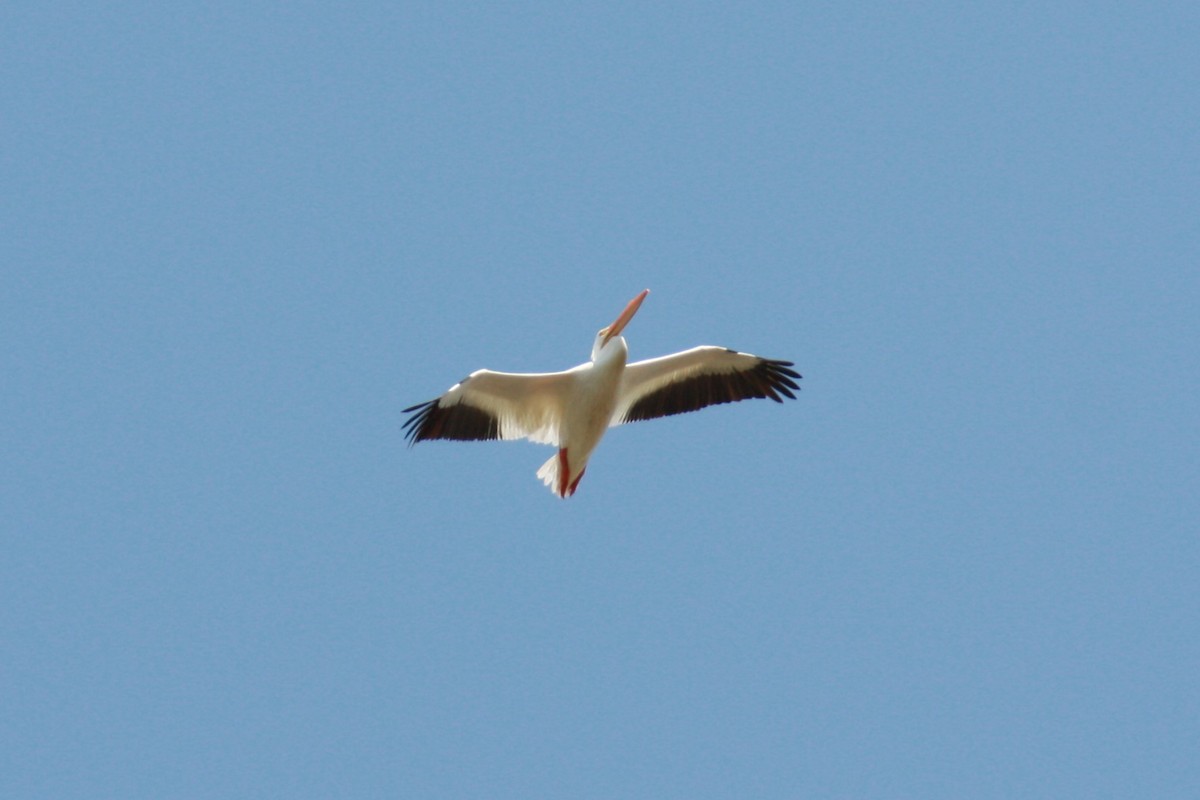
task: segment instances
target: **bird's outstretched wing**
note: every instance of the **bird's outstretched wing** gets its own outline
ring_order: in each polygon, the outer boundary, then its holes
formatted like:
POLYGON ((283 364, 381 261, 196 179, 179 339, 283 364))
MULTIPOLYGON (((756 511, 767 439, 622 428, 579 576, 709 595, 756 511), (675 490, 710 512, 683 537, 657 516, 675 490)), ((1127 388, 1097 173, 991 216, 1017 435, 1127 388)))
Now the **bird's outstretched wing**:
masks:
POLYGON ((568 372, 523 374, 478 370, 435 399, 403 410, 411 415, 403 425, 410 444, 429 439, 478 440, 526 438, 539 443, 558 446, 568 387, 572 379, 568 372))
POLYGON ((711 405, 727 403, 753 398, 768 398, 782 403, 781 395, 794 399, 793 390, 800 390, 794 380, 802 377, 792 368, 793 362, 769 359, 720 347, 700 346, 686 351, 627 365, 623 374, 611 425, 615 425, 694 411, 711 405))

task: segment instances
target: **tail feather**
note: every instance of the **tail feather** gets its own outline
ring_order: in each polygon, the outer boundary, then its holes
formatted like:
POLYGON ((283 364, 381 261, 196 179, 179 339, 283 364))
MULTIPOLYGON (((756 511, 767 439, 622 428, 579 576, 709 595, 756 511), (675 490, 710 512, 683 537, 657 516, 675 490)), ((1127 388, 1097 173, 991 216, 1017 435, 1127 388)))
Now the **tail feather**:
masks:
POLYGON ((573 495, 586 469, 585 463, 572 482, 570 478, 570 470, 566 450, 562 449, 548 459, 537 472, 537 477, 541 478, 544 484, 548 486, 553 493, 560 497, 565 498, 573 495))
POLYGON ((556 452, 538 470, 537 475, 552 492, 561 497, 559 490, 560 484, 559 473, 560 469, 559 464, 559 457, 556 452))

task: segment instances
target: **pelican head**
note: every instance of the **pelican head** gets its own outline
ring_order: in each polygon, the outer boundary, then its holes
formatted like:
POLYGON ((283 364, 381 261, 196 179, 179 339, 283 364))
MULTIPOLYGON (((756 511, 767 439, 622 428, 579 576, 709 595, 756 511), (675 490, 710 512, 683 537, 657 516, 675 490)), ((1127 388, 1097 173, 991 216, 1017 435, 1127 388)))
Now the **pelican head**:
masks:
POLYGON ((633 298, 613 323, 598 331, 592 350, 592 362, 597 361, 610 343, 615 340, 620 343, 623 349, 625 344, 623 339, 620 335, 624 328, 634 316, 649 293, 649 289, 646 289, 633 298))

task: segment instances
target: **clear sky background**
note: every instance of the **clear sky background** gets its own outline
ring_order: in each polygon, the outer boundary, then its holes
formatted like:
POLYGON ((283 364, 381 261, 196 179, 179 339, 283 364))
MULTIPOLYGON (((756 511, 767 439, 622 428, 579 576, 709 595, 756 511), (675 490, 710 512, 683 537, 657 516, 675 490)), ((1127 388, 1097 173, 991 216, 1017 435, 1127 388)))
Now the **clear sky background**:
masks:
POLYGON ((15 798, 413 797, 417 798, 1184 797, 1200 787, 1200 49, 1200 14, 1193 3, 858 4, 15 3, 0 16, 0 526, 0 796, 15 798), (796 403, 752 402, 616 429, 603 441, 575 498, 557 500, 533 476, 551 450, 526 443, 428 443, 406 450, 400 408, 435 397, 474 368, 544 372, 586 361, 594 333, 644 287, 653 292, 626 333, 634 359, 711 343, 794 361, 805 378, 796 403))

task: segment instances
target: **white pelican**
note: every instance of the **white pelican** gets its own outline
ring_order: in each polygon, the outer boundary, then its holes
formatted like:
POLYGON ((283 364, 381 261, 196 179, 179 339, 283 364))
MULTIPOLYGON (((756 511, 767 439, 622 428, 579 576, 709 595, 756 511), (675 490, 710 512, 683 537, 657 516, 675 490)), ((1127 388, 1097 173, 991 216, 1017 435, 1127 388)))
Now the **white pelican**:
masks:
POLYGON ((597 333, 589 362, 561 372, 524 374, 477 370, 436 399, 403 410, 413 415, 403 424, 410 444, 429 439, 469 440, 524 439, 555 446, 559 450, 536 473, 556 495, 565 498, 573 495, 586 469, 588 459, 609 426, 694 411, 708 406, 753 398, 768 398, 782 403, 781 394, 793 399, 799 387, 792 379, 801 377, 789 361, 773 360, 720 347, 702 346, 662 357, 626 364, 628 347, 621 333, 649 293, 648 288, 632 299, 615 321, 597 333))

